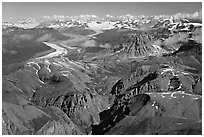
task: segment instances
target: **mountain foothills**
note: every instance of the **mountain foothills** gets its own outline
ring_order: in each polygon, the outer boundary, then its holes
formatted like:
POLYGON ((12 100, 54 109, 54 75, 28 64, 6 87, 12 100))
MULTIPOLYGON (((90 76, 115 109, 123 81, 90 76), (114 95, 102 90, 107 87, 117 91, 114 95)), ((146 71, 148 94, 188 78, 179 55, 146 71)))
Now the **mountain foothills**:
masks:
POLYGON ((196 12, 195 14, 187 14, 181 13, 170 16, 165 15, 155 16, 136 16, 128 15, 115 17, 108 15, 103 18, 98 17, 94 15, 84 15, 68 17, 60 16, 46 16, 40 19, 26 19, 2 23, 2 68, 3 72, 2 81, 2 134, 29 135, 142 135, 177 135, 202 134, 202 26, 201 13, 196 12))

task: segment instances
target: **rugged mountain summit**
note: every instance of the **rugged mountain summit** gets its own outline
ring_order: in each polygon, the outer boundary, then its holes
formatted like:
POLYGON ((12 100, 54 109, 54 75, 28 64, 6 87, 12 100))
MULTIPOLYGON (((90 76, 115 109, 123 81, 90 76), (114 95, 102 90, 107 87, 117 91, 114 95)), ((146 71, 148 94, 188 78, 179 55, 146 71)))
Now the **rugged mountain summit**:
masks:
POLYGON ((111 28, 120 29, 124 28, 129 29, 135 29, 142 28, 147 26, 152 27, 158 26, 167 25, 168 21, 170 23, 176 23, 180 21, 184 22, 188 22, 188 20, 195 20, 195 18, 198 22, 201 18, 201 13, 196 12, 193 14, 180 13, 173 15, 164 15, 146 16, 140 15, 142 16, 136 16, 128 14, 127 15, 119 16, 111 16, 99 17, 95 15, 89 15, 69 16, 58 15, 50 16, 44 16, 41 18, 36 19, 32 18, 27 18, 20 20, 15 20, 4 22, 3 23, 3 28, 9 27, 14 26, 12 27, 29 28, 34 28, 39 27, 41 28, 46 27, 60 29, 58 28, 80 27, 88 29, 89 28, 95 26, 102 26, 106 28, 104 29, 111 28))
POLYGON ((6 59, 3 65, 2 90, 2 128, 3 134, 41 134, 45 135, 52 134, 93 135, 140 134, 202 134, 202 42, 201 33, 202 25, 197 13, 192 15, 188 14, 179 14, 172 16, 154 16, 150 17, 140 16, 136 17, 131 15, 116 17, 108 16, 102 18, 92 15, 69 17, 60 16, 48 17, 44 17, 42 21, 27 20, 10 23, 3 23, 3 60, 6 59), (45 52, 32 51, 32 56, 27 56, 20 60, 16 60, 18 54, 25 52, 31 53, 33 46, 38 47, 40 43, 45 52), (49 51, 44 48, 50 46, 49 51), (32 26, 32 21, 37 24, 32 26), (13 61, 9 62, 11 57, 13 61))

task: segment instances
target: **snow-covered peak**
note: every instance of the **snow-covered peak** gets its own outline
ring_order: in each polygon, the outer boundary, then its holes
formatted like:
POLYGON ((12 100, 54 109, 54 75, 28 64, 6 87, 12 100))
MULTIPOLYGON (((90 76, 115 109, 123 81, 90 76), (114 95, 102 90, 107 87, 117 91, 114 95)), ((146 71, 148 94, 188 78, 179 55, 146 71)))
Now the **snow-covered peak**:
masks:
POLYGON ((196 12, 192 14, 182 13, 178 13, 172 16, 176 19, 182 19, 186 18, 193 19, 198 18, 200 13, 198 12, 196 12))
POLYGON ((109 18, 114 18, 114 16, 107 14, 106 17, 109 18))
POLYGON ((138 29, 138 27, 149 27, 154 26, 155 29, 159 26, 165 27, 168 26, 174 26, 179 22, 185 22, 189 23, 189 19, 195 19, 200 18, 201 14, 201 12, 196 12, 192 14, 183 13, 179 13, 171 16, 167 15, 143 16, 145 15, 136 16, 129 14, 124 15, 120 16, 113 16, 108 14, 104 17, 106 18, 101 18, 95 15, 86 15, 70 16, 58 15, 48 16, 44 16, 39 20, 38 21, 34 19, 30 18, 31 19, 24 19, 13 22, 4 23, 3 25, 4 27, 8 26, 9 27, 13 25, 13 26, 25 28, 30 28, 38 26, 39 27, 48 27, 57 29, 61 27, 69 28, 72 27, 79 27, 90 29, 91 28, 97 29, 97 27, 101 28, 102 29, 109 29, 115 27, 113 28, 120 29, 122 28, 127 29, 138 29), (92 24, 94 26, 92 27, 89 25, 89 28, 88 28, 87 24, 92 24))

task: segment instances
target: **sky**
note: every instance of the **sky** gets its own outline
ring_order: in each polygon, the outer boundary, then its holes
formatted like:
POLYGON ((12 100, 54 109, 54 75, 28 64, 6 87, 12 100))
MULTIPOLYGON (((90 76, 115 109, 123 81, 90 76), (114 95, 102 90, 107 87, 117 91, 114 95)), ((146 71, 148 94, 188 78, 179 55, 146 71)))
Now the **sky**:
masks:
POLYGON ((103 17, 108 14, 114 16, 124 15, 128 14, 135 15, 148 15, 146 16, 153 15, 172 15, 180 12, 183 13, 193 13, 197 11, 200 11, 202 7, 202 3, 200 2, 3 2, 2 5, 2 13, 3 21, 7 21, 11 18, 15 19, 30 18, 39 18, 43 16, 47 16, 60 15, 69 16, 84 15, 88 14, 103 17))

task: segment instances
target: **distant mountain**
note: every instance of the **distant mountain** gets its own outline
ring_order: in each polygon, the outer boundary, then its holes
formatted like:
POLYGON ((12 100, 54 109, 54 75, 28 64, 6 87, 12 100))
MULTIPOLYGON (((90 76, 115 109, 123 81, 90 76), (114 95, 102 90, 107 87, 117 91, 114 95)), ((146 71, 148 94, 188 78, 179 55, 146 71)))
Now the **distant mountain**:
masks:
POLYGON ((24 28, 45 27, 55 28, 66 27, 77 27, 75 26, 81 27, 88 28, 91 26, 87 26, 87 23, 95 22, 100 26, 104 24, 104 22, 108 22, 111 24, 113 24, 114 28, 120 28, 137 29, 140 25, 140 27, 145 24, 152 22, 158 23, 163 21, 166 20, 170 20, 171 23, 175 23, 179 20, 187 19, 196 20, 200 20, 200 15, 201 13, 196 12, 193 14, 180 13, 170 16, 165 15, 153 16, 134 16, 129 14, 121 16, 117 16, 115 17, 110 15, 106 15, 106 16, 102 18, 95 15, 89 15, 69 16, 63 16, 59 15, 49 16, 44 16, 40 19, 35 19, 29 18, 31 19, 26 19, 9 22, 3 22, 3 28, 12 26, 24 28))

